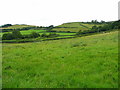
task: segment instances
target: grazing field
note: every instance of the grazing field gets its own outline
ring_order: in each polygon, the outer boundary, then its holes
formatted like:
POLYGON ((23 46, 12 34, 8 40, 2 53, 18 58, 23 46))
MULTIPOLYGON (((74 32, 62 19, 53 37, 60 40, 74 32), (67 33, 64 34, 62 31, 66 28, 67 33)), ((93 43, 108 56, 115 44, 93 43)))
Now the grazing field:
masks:
POLYGON ((7 44, 3 43, 2 46, 3 46, 2 61, 3 65, 2 69, 3 73, 3 88, 117 88, 118 86, 118 31, 114 31, 114 32, 107 33, 88 36, 69 39, 55 40, 38 42, 34 43, 22 43, 18 44, 12 43, 7 44))
POLYGON ((94 26, 103 26, 105 24, 90 24, 78 22, 72 22, 70 23, 65 23, 61 25, 57 26, 58 27, 62 27, 60 28, 54 28, 51 30, 60 31, 65 31, 78 32, 80 30, 84 30, 82 31, 90 29, 94 26))
MULTIPOLYGON (((51 30, 60 31, 65 31, 78 32, 80 30, 82 30, 79 28, 55 28, 51 30)), ((86 27, 84 30, 87 30, 86 27)), ((83 30, 83 27, 82 29, 83 30)))
MULTIPOLYGON (((32 34, 30 33, 34 32, 41 33, 42 32, 46 32, 46 30, 24 30, 20 31, 22 35, 32 34)), ((1 32, 0 34, 1 38, 3 34, 7 33, 11 33, 13 31, 9 32, 1 32)))
POLYGON ((58 27, 77 27, 84 28, 82 27, 90 28, 95 25, 98 26, 104 25, 102 24, 90 24, 79 22, 71 22, 69 23, 65 23, 61 25, 57 26, 58 27))
MULTIPOLYGON (((48 35, 49 33, 50 35, 50 32, 46 32, 46 30, 24 30, 20 31, 22 35, 32 34, 30 33, 35 32, 36 32, 40 34, 40 35, 44 33, 48 35)), ((63 35, 75 35, 77 33, 73 33, 61 32, 56 32, 56 34, 63 35)), ((1 32, 0 35, 1 38, 3 34, 8 33, 12 33, 10 32, 1 32)))
POLYGON ((30 33, 34 32, 41 33, 42 32, 46 32, 46 30, 23 30, 25 31, 20 31, 22 35, 32 34, 30 33))

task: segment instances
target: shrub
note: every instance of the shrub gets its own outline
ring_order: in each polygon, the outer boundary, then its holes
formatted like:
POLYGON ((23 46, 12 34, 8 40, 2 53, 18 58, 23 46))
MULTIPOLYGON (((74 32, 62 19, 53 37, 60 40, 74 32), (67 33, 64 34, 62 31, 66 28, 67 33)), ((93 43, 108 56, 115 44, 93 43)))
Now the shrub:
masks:
POLYGON ((40 36, 43 37, 49 37, 45 34, 47 33, 44 33, 40 36))
POLYGON ((3 34, 2 39, 3 40, 10 40, 14 39, 13 35, 10 33, 6 33, 8 34, 3 34))
POLYGON ((14 39, 18 39, 22 38, 22 34, 19 32, 21 31, 15 30, 12 32, 12 37, 13 35, 14 39))
POLYGON ((36 32, 32 32, 30 35, 31 38, 36 38, 40 36, 40 34, 36 32))
POLYGON ((18 39, 22 38, 22 34, 19 32, 21 31, 15 30, 11 33, 9 33, 3 34, 2 39, 5 40, 7 40, 18 39))

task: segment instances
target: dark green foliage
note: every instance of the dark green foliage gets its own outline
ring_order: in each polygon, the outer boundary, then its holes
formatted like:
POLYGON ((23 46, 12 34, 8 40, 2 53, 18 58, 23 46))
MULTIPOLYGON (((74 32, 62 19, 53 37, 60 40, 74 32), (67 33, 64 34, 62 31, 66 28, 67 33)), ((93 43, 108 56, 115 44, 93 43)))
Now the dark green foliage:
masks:
POLYGON ((43 37, 49 37, 44 33, 40 36, 43 37))
POLYGON ((93 26, 92 29, 93 30, 99 29, 96 27, 98 26, 93 26))
MULTIPOLYGON (((120 20, 117 21, 111 22, 110 22, 106 24, 103 26, 96 26, 96 25, 91 28, 90 30, 80 31, 75 34, 80 36, 81 35, 93 33, 97 33, 105 31, 107 31, 115 29, 120 29, 120 20)), ((93 23, 97 23, 97 21, 92 20, 91 22, 93 23)), ((104 23, 106 22, 102 21, 100 21, 104 23)))
POLYGON ((30 35, 31 38, 36 38, 40 36, 40 34, 36 32, 32 32, 30 35))
POLYGON ((96 24, 100 23, 96 20, 92 20, 91 23, 96 24))
POLYGON ((120 20, 112 22, 110 22, 106 25, 102 26, 104 27, 99 27, 100 29, 100 31, 105 31, 115 29, 120 29, 120 20))
POLYGON ((11 24, 5 24, 0 27, 8 27, 13 25, 11 24))
POLYGON ((31 34, 23 35, 19 32, 21 31, 15 30, 11 33, 3 34, 2 39, 5 40, 19 39, 32 38, 36 38, 40 36, 40 34, 36 32, 32 32, 31 34))
POLYGON ((102 24, 107 22, 103 21, 102 19, 100 23, 102 23, 102 24))
POLYGON ((2 32, 6 32, 13 31, 13 29, 2 29, 2 32))
POLYGON ((3 34, 2 39, 3 40, 10 40, 14 39, 13 35, 10 33, 6 33, 8 34, 3 34))
POLYGON ((93 24, 102 24, 109 23, 102 20, 100 22, 96 20, 92 20, 91 22, 83 22, 81 23, 93 24))
POLYGON ((48 31, 49 30, 50 30, 54 28, 54 26, 52 25, 48 26, 50 27, 46 27, 48 31))
POLYGON ((20 31, 15 30, 11 33, 3 34, 2 39, 5 40, 20 39, 22 38, 22 33, 21 35, 20 31))
POLYGON ((120 29, 120 20, 113 22, 111 26, 112 26, 112 29, 120 29))
POLYGON ((15 30, 12 32, 12 34, 14 38, 14 39, 18 39, 22 38, 22 34, 19 32, 21 31, 15 30))

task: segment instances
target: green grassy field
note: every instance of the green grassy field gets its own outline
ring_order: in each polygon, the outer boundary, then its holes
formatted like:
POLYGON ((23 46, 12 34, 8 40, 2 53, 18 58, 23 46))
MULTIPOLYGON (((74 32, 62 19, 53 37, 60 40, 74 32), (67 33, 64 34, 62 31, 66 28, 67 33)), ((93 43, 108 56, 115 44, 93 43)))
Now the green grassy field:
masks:
POLYGON ((32 34, 30 33, 34 32, 41 33, 42 32, 46 32, 46 30, 23 30, 25 31, 20 31, 22 35, 32 34))
POLYGON ((79 22, 69 22, 71 23, 66 23, 56 26, 59 27, 82 27, 82 25, 88 27, 89 28, 95 25, 97 26, 101 26, 105 24, 90 24, 79 22))
POLYGON ((78 22, 72 22, 68 23, 65 23, 61 25, 57 26, 58 27, 63 27, 63 28, 53 28, 52 30, 61 31, 65 31, 78 32, 80 30, 84 30, 82 31, 87 30, 92 28, 92 27, 96 25, 97 26, 103 26, 105 24, 89 24, 78 22), (74 27, 75 28, 70 28, 70 27, 74 27), (65 27, 67 27, 69 28, 64 28, 65 27))
MULTIPOLYGON (((51 30, 60 31, 65 31, 78 32, 80 30, 82 30, 79 28, 55 28, 51 30)), ((87 30, 86 27, 84 30, 87 30)), ((83 30, 83 27, 82 29, 83 30)))
POLYGON ((117 88, 118 86, 118 31, 114 31, 109 33, 99 34, 89 36, 81 37, 70 39, 55 40, 38 42, 34 43, 18 43, 20 44, 10 43, 9 44, 3 43, 2 46, 3 46, 2 51, 3 49, 2 58, 2 62, 3 68, 2 66, 3 76, 3 88, 117 88))
MULTIPOLYGON (((21 31, 20 31, 22 35, 32 34, 30 33, 35 32, 36 32, 40 34, 40 35, 44 33, 48 34, 47 35, 51 32, 46 32, 46 30, 23 30, 21 31)), ((75 35, 77 33, 67 33, 63 32, 65 33, 60 32, 56 32, 56 34, 63 35, 75 35)), ((3 34, 8 33, 12 33, 10 32, 1 32, 0 35, 1 38, 3 34)))

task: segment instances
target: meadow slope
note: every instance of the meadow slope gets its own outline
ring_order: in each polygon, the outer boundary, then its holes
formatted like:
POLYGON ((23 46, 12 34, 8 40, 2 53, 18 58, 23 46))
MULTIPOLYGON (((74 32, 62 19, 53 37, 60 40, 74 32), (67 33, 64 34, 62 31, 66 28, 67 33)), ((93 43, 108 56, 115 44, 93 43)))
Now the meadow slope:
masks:
POLYGON ((64 31, 77 32, 80 30, 82 30, 82 31, 91 29, 93 26, 102 26, 106 24, 90 24, 79 22, 71 22, 69 23, 64 23, 60 25, 56 26, 57 27, 52 29, 52 30, 59 31, 64 31))
POLYGON ((118 31, 114 31, 114 32, 107 33, 88 36, 69 39, 55 40, 32 43, 7 44, 3 43, 2 46, 3 46, 2 50, 3 50, 2 56, 3 74, 3 88, 117 88, 118 86, 118 31))

